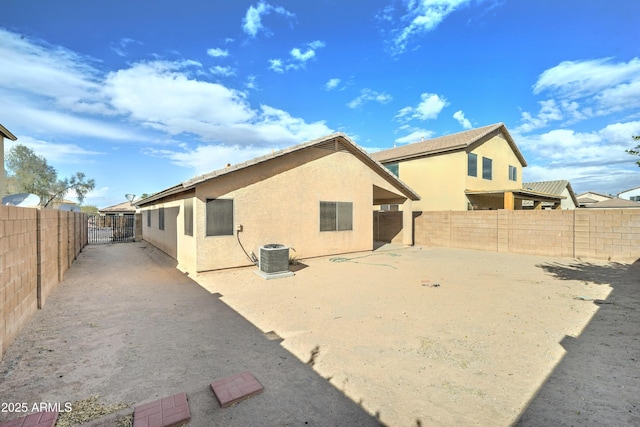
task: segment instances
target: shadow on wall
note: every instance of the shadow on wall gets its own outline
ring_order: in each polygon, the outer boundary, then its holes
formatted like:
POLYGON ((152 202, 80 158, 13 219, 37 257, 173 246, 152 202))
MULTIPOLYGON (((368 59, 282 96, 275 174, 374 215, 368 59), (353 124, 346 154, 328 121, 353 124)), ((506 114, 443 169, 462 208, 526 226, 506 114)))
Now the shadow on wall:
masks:
POLYGON ((640 342, 638 328, 640 324, 640 259, 631 264, 611 263, 598 265, 587 262, 549 263, 538 266, 554 277, 563 280, 577 280, 589 284, 609 285, 613 288, 606 300, 583 301, 584 304, 598 304, 598 310, 579 337, 565 336, 560 343, 567 352, 523 411, 514 426, 566 425, 640 425, 640 342))

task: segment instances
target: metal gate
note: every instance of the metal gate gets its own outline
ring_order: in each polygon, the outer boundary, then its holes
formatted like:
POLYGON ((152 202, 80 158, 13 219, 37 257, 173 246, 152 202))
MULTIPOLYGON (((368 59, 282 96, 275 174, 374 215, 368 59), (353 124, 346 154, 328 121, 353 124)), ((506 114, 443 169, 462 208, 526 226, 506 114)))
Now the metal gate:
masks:
POLYGON ((90 215, 88 218, 88 244, 100 244, 126 242, 133 242, 135 238, 135 215, 90 215))

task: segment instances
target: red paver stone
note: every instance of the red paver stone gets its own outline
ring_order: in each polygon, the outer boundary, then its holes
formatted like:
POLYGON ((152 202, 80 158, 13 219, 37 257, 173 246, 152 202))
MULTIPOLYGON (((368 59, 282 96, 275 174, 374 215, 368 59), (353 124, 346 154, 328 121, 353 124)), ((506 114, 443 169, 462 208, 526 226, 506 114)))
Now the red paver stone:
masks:
POLYGON ((30 415, 9 421, 4 422, 0 423, 0 427, 54 427, 58 416, 58 412, 41 412, 37 413, 31 414, 30 415))
POLYGON ((222 408, 226 408, 245 399, 260 393, 263 391, 263 387, 253 375, 249 371, 237 374, 212 382, 211 387, 222 408))
POLYGON ((187 400, 186 393, 181 393, 136 407, 134 411, 134 427, 176 427, 186 424, 190 419, 190 413, 187 400))

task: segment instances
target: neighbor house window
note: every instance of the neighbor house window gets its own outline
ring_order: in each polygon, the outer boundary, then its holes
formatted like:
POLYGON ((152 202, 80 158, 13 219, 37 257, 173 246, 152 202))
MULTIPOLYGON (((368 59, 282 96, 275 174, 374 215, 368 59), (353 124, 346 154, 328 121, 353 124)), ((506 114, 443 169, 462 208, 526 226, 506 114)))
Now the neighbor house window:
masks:
POLYGON ((491 180, 492 178, 492 159, 491 159, 484 157, 482 159, 482 168, 483 166, 482 175, 483 179, 491 180))
POLYGON ((159 230, 164 230, 164 221, 165 215, 164 207, 160 207, 158 211, 159 223, 159 230))
POLYGON ((517 181, 517 168, 514 166, 509 165, 509 180, 513 181, 517 181))
POLYGON ((326 202, 320 201, 320 231, 345 231, 353 229, 353 204, 350 202, 326 202))
POLYGON ((147 210, 146 212, 147 222, 147 227, 151 227, 151 210, 147 210))
POLYGON ((392 163, 388 164, 383 165, 392 173, 397 177, 399 177, 399 164, 397 163, 392 163))
POLYGON ((216 236, 233 235, 233 216, 234 212, 233 203, 233 199, 209 199, 206 203, 206 236, 216 236))
POLYGON ((189 198, 184 200, 184 234, 189 236, 193 236, 193 199, 189 198))
POLYGON ((630 201, 635 201, 640 202, 640 196, 630 196, 630 201))
POLYGON ((468 176, 477 177, 477 155, 473 153, 468 153, 468 176))

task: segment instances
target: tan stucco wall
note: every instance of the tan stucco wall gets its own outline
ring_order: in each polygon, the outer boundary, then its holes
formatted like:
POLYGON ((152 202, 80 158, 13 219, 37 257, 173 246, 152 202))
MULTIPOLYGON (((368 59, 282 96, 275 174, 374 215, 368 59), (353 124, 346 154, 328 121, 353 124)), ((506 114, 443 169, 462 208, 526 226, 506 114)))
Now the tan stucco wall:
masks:
POLYGON ((456 152, 448 154, 411 160, 399 163, 399 178, 420 195, 421 200, 413 202, 413 210, 417 211, 426 210, 466 210, 467 206, 466 197, 464 193, 467 159, 465 152, 456 152))
POLYGON ((466 153, 465 156, 465 164, 464 175, 466 178, 466 190, 482 191, 489 190, 522 189, 522 166, 508 142, 502 136, 496 136, 476 147, 472 146, 470 152, 474 153, 478 155, 478 177, 471 177, 467 175, 466 160, 466 153), (483 156, 492 159, 492 180, 482 179, 482 160, 483 156), (509 165, 517 167, 517 180, 513 181, 509 180, 509 165))
MULTIPOLYGON (((197 188, 196 218, 199 230, 198 237, 197 270, 202 271, 246 265, 250 265, 237 240, 237 236, 205 236, 206 200, 212 198, 232 198, 234 202, 234 222, 243 226, 240 239, 246 250, 258 255, 260 246, 271 243, 279 243, 296 249, 290 253, 302 258, 372 249, 373 242, 372 227, 372 212, 373 184, 389 190, 397 191, 372 170, 351 154, 342 152, 330 152, 313 147, 310 152, 280 160, 278 168, 287 169, 280 173, 242 187, 232 189, 240 183, 235 173, 204 184, 197 188), (353 202, 353 231, 319 232, 320 201, 353 202), (319 156, 303 165, 298 162, 319 156), (228 186, 231 191, 221 193, 220 189, 228 186), (288 169, 282 163, 292 163, 288 169)), ((266 162, 238 173, 244 174, 243 180, 251 181, 251 175, 259 178, 269 174, 272 164, 266 162)))
POLYGON ((298 152, 266 161, 200 184, 195 188, 194 211, 194 237, 184 235, 183 201, 180 197, 142 210, 143 238, 179 261, 177 266, 185 272, 205 271, 251 265, 238 242, 238 231, 229 236, 206 236, 206 200, 218 198, 234 199, 234 225, 241 225, 240 240, 247 252, 259 255, 259 248, 265 244, 278 243, 294 248, 289 254, 304 258, 373 249, 373 185, 392 192, 397 197, 401 197, 398 190, 351 153, 315 148, 309 148, 298 152), (320 201, 353 202, 353 231, 319 231, 320 201), (165 206, 165 231, 158 230, 158 206, 165 206), (146 210, 151 210, 151 227, 147 227, 146 210))

